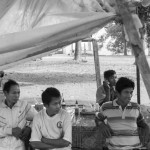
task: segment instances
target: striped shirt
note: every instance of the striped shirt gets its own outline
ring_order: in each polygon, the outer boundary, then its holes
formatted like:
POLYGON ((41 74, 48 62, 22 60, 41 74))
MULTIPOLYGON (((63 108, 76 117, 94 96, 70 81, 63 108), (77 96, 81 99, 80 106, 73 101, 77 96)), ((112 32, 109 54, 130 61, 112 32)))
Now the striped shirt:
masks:
POLYGON ((6 105, 4 101, 3 100, 0 106, 0 150, 24 150, 24 146, 23 142, 19 139, 17 139, 13 136, 12 135, 12 128, 18 127, 22 129, 24 128, 27 122, 26 120, 32 121, 34 115, 37 114, 36 110, 24 101, 20 101, 20 99, 11 109, 6 105))
MULTIPOLYGON (((112 137, 111 137, 107 139, 108 147, 109 149, 114 150, 126 150, 135 148, 139 148, 142 146, 140 141, 138 133, 138 129, 137 122, 139 122, 144 119, 141 113, 139 105, 136 103, 129 102, 127 106, 126 106, 124 110, 121 109, 123 108, 116 103, 117 99, 113 100, 115 101, 104 103, 101 107, 101 111, 102 117, 107 117, 107 123, 110 127, 112 129, 113 133, 112 137)), ((101 117, 100 119, 102 119, 101 117)))

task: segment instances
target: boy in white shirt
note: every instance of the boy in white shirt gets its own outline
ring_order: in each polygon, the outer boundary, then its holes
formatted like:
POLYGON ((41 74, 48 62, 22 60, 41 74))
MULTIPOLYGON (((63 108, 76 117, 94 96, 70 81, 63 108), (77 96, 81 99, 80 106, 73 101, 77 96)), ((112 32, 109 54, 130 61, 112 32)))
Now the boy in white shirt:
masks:
POLYGON ((59 91, 55 88, 49 87, 51 88, 47 88, 42 94, 42 101, 45 107, 45 108, 38 113, 34 118, 33 123, 31 137, 30 141, 33 148, 38 149, 62 149, 66 150, 71 149, 70 144, 71 146, 72 138, 72 129, 71 118, 69 114, 63 109, 61 109, 61 95, 59 91))

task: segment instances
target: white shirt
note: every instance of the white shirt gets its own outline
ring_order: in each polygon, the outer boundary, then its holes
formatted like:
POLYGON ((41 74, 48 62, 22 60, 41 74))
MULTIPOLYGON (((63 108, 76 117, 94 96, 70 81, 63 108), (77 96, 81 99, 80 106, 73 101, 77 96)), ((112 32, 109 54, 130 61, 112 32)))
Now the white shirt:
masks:
POLYGON ((24 150, 24 144, 19 138, 18 140, 13 136, 12 135, 12 128, 19 127, 22 129, 24 128, 26 124, 26 120, 32 120, 34 115, 37 114, 36 110, 24 101, 20 101, 20 99, 11 109, 6 105, 4 101, 3 100, 0 106, 0 150, 24 150))
MULTIPOLYGON (((72 131, 71 116, 65 110, 61 109, 60 109, 59 113, 52 117, 48 116, 46 112, 46 109, 42 109, 34 118, 32 128, 32 132, 30 141, 41 141, 41 138, 44 137, 50 139, 59 139, 63 134, 63 139, 72 143, 72 131)), ((64 149, 66 150, 71 148, 58 148, 60 149, 64 149)))

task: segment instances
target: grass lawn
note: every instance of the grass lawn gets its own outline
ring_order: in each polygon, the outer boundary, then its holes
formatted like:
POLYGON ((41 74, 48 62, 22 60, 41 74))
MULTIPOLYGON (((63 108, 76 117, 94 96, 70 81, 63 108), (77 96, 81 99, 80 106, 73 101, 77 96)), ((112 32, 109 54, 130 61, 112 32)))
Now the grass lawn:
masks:
MULTIPOLYGON (((20 83, 21 87, 21 99, 27 100, 32 103, 38 102, 41 100, 40 96, 43 90, 48 87, 52 86, 58 88, 63 94, 66 101, 73 103, 77 100, 81 103, 86 103, 87 101, 91 102, 95 102, 96 98, 95 96, 96 90, 96 82, 95 71, 94 60, 93 56, 87 56, 87 62, 77 62, 73 61, 73 57, 68 56, 60 54, 44 57, 40 60, 32 61, 22 64, 15 66, 11 69, 5 70, 7 75, 6 78, 10 78, 14 79, 20 83)), ((134 64, 134 57, 130 56, 100 56, 100 66, 102 81, 103 79, 103 73, 105 70, 112 69, 116 70, 118 77, 125 76, 129 77, 136 81, 136 68, 134 64)), ((144 85, 141 78, 141 103, 146 104, 150 103, 150 101, 144 85)), ((136 88, 133 97, 133 101, 137 101, 136 100, 137 93, 136 88)), ((148 58, 149 63, 150 62, 150 58, 148 58)))

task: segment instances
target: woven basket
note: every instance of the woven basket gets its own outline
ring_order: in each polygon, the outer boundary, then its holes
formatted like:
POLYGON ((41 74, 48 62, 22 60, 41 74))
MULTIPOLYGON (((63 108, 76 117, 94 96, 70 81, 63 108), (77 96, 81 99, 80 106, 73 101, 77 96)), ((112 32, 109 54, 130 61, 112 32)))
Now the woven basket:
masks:
POLYGON ((76 148, 90 150, 102 150, 102 148, 105 142, 105 140, 103 140, 99 133, 99 129, 96 127, 89 127, 77 126, 73 126, 72 133, 72 137, 73 141, 72 144, 72 148, 76 148))

